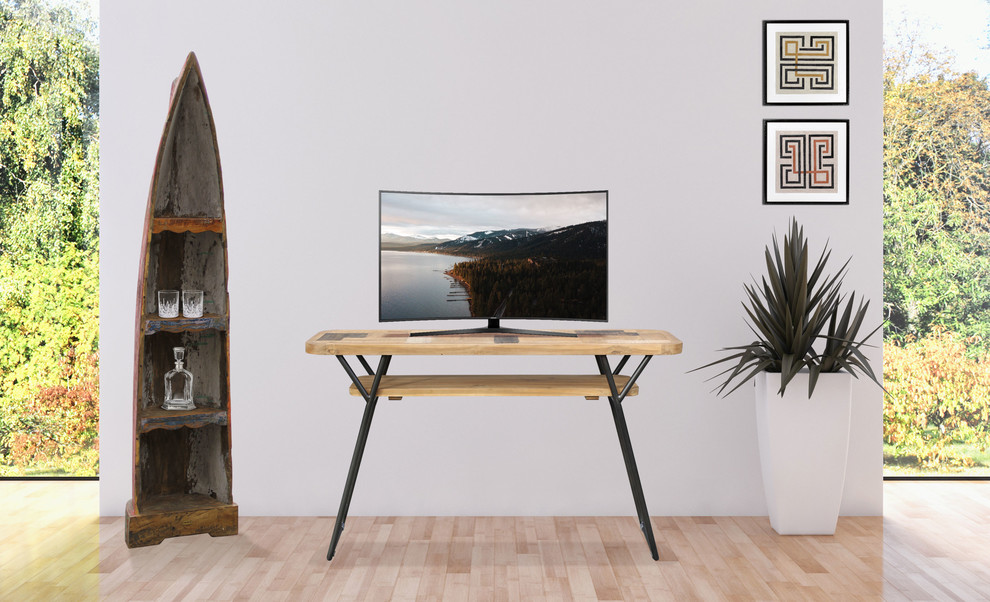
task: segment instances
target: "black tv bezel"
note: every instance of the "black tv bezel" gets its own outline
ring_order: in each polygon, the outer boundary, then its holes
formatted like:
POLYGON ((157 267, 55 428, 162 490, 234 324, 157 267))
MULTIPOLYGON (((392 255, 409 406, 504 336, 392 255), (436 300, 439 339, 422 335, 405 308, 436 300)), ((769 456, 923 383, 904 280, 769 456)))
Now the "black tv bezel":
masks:
MULTIPOLYGON (((540 192, 441 192, 379 189, 377 238, 378 242, 378 322, 383 323, 482 320, 487 320, 490 326, 502 319, 509 320, 528 320, 604 323, 609 322, 609 265, 610 261, 609 226, 609 193, 608 189, 540 192), (513 197, 522 196, 551 196, 585 194, 605 194, 606 262, 605 270, 606 278, 605 305, 605 315, 604 319, 572 318, 522 317, 513 316, 501 317, 494 316, 488 317, 481 316, 418 318, 384 318, 382 314, 381 245, 382 211, 382 194, 413 194, 435 196, 513 197)), ((502 329, 507 331, 512 329, 502 329)))

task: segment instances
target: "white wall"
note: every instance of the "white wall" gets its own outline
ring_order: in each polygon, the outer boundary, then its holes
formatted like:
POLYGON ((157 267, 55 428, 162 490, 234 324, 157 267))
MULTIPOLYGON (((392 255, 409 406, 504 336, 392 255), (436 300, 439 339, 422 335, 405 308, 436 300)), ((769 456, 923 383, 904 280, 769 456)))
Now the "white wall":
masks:
MULTIPOLYGON (((829 238, 836 258, 854 257, 846 285, 873 298, 873 323, 881 320, 881 2, 788 0, 693 2, 518 0, 482 4, 455 0, 334 2, 315 1, 102 0, 102 331, 101 514, 120 515, 130 494, 134 289, 147 193, 171 85, 190 49, 199 57, 215 117, 224 178, 229 240, 234 497, 244 515, 330 515, 335 514, 364 403, 346 394, 347 377, 332 358, 305 355, 303 341, 322 328, 377 328, 377 190, 496 191, 610 190, 610 327, 667 329, 685 341, 683 355, 656 358, 641 378, 642 394, 624 403, 650 512, 654 515, 765 515, 751 388, 718 400, 700 374, 686 371, 716 358, 715 349, 750 340, 740 305, 743 280, 763 270, 762 246, 796 214, 818 249, 829 238), (762 118, 849 118, 852 124, 850 206, 767 207, 761 204, 762 118), (850 19, 851 105, 836 107, 763 107, 760 100, 762 19, 850 19)), ((635 512, 607 402, 551 398, 426 398, 380 403, 352 506, 352 514, 417 515, 630 515, 635 512)), ((882 513, 881 394, 862 381, 854 386, 855 408, 843 514, 882 513)), ((593 371, 592 359, 444 358, 396 358, 390 371, 593 371)))

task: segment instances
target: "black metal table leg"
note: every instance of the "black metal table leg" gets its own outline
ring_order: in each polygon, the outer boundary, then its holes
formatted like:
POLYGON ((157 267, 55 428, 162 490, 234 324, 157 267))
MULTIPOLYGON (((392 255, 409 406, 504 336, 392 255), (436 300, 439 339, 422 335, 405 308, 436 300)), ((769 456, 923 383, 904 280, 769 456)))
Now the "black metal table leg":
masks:
MULTIPOLYGON (((370 390, 365 389, 342 355, 337 357, 365 400, 366 405, 354 450, 339 509, 337 515, 327 556, 328 561, 332 560, 344 526, 350 503, 378 399, 377 392, 381 379, 387 370, 392 356, 382 356, 370 390)), ((361 362, 367 369, 367 365, 362 356, 361 362)))
MULTIPOLYGON (((606 356, 596 356, 600 372, 605 375, 610 387, 611 394, 608 398, 616 428, 641 528, 651 553, 653 560, 659 560, 659 556, 634 455, 624 414, 621 403, 630 389, 649 361, 652 356, 646 356, 631 376, 629 381, 621 393, 617 389, 606 356)), ((621 362, 615 373, 623 366, 629 356, 625 356, 621 362)))

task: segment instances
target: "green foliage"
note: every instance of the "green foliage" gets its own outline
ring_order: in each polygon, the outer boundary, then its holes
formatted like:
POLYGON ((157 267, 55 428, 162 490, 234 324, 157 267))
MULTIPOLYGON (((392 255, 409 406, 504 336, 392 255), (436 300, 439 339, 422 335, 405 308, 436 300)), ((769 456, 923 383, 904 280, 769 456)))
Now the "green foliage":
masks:
POLYGON ((0 474, 96 474, 98 462, 98 204, 99 200, 98 51, 95 41, 95 26, 64 5, 40 0, 0 0, 0 474))
POLYGON ((784 237, 783 250, 774 234, 772 254, 769 246, 765 250, 767 273, 762 279, 762 286, 756 283, 744 285, 749 303, 743 302, 750 328, 758 339, 747 345, 725 348, 733 354, 697 369, 728 363, 732 366, 714 377, 726 376, 717 392, 727 395, 763 371, 781 373, 780 395, 785 392, 786 386, 799 371, 806 369, 809 373, 809 398, 813 393, 820 373, 846 370, 856 376, 859 369, 879 385, 867 359, 860 349, 872 333, 861 340, 856 340, 869 304, 862 303, 854 312, 855 295, 851 295, 845 309, 841 311, 840 286, 849 261, 833 276, 826 275, 825 270, 830 253, 826 247, 810 272, 808 245, 801 227, 792 219, 790 233, 784 237), (813 348, 820 338, 826 340, 821 354, 813 348))
POLYGON ((0 3, 0 175, 0 253, 29 256, 59 254, 65 244, 72 243, 82 249, 95 247, 98 235, 98 49, 88 37, 94 27, 63 6, 50 5, 42 0, 0 3))
POLYGON ((990 86, 972 73, 958 73, 950 69, 948 59, 918 45, 902 34, 897 45, 886 52, 884 86, 884 267, 885 339, 903 341, 908 336, 923 337, 940 326, 970 337, 990 338, 990 288, 984 284, 990 277, 990 86))
POLYGON ((990 85, 973 73, 958 73, 950 67, 951 60, 920 45, 902 32, 886 47, 884 86, 884 271, 885 335, 884 376, 887 395, 884 412, 884 438, 889 462, 929 470, 960 470, 974 464, 969 450, 986 452, 990 443, 990 355, 990 225, 990 85))
POLYGON ((884 355, 884 378, 889 393, 884 412, 884 442, 896 457, 909 458, 925 469, 955 470, 974 465, 971 456, 959 453, 960 444, 964 443, 985 453, 990 449, 990 354, 973 360, 968 357, 966 341, 942 329, 937 329, 922 339, 901 344, 887 344, 884 355))
POLYGON ((88 450, 90 457, 79 469, 92 475, 96 468, 95 444, 98 427, 98 387, 99 299, 98 254, 94 251, 80 251, 70 244, 58 259, 17 260, 8 255, 0 255, 0 465, 16 465, 20 468, 5 470, 17 472, 32 466, 43 468, 58 465, 58 461, 88 450))

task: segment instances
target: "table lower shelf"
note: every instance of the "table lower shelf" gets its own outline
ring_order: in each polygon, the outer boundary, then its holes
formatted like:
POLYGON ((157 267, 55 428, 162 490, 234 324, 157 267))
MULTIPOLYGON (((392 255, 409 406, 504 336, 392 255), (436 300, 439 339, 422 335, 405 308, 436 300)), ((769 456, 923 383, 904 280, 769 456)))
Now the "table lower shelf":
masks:
MULTIPOLYGON (((612 394, 605 376, 599 375, 385 375, 381 380, 377 394, 382 397, 425 396, 565 396, 604 397, 612 394)), ((620 392, 630 380, 628 375, 615 375, 613 381, 620 392)), ((358 378, 366 390, 370 391, 374 376, 362 376, 358 378)), ((637 395, 639 391, 638 385, 634 384, 626 395, 637 395)), ((349 390, 351 395, 360 396, 357 387, 352 384, 349 390)))

